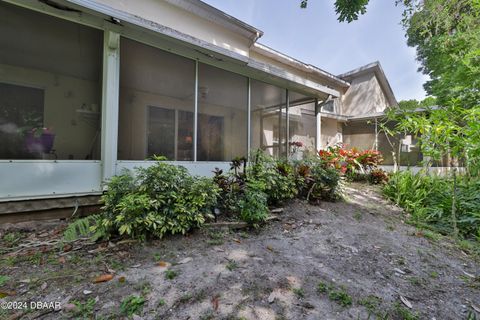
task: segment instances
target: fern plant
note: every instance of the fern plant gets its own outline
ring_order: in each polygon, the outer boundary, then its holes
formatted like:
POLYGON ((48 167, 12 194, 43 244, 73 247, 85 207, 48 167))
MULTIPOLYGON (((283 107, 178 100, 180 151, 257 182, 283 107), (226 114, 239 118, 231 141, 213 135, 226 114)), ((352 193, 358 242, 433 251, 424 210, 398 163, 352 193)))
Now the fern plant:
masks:
POLYGON ((97 222, 102 219, 102 215, 98 214, 94 214, 89 216, 77 219, 70 223, 64 231, 63 240, 67 242, 71 242, 77 240, 81 238, 90 238, 93 242, 104 236, 102 229, 96 228, 94 227, 97 222))

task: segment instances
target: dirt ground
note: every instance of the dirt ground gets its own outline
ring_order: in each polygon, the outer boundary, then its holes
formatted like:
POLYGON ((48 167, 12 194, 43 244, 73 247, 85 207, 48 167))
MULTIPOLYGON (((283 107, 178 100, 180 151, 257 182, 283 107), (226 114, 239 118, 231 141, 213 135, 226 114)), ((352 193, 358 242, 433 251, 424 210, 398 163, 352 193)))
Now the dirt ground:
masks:
POLYGON ((480 265, 477 259, 461 250, 449 240, 427 232, 421 232, 402 222, 403 212, 382 199, 377 188, 360 184, 352 184, 347 187, 348 198, 345 202, 327 203, 313 206, 297 200, 286 206, 279 218, 256 230, 198 230, 186 237, 174 236, 145 244, 126 242, 90 244, 81 241, 66 247, 54 243, 60 236, 62 223, 43 223, 41 229, 27 230, 34 224, 8 227, 10 233, 3 231, 0 285, 1 302, 11 302, 0 310, 0 319, 122 319, 126 313, 133 319, 429 319, 477 319, 480 314, 480 265), (61 310, 32 308, 31 301, 59 302, 61 310), (42 246, 16 252, 21 244, 35 243, 50 241, 42 246), (94 284, 93 279, 103 274, 113 274, 113 280, 94 284), (27 303, 28 309, 12 311, 4 308, 12 308, 14 302, 27 303))

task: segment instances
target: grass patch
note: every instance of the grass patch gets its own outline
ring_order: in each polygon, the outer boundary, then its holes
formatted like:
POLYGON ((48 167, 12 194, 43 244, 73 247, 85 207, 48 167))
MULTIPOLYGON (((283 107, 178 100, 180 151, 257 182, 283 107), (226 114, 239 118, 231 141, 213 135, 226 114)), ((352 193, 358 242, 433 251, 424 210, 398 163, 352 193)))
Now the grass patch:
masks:
POLYGON ((362 213, 360 212, 356 212, 353 214, 353 218, 357 221, 361 221, 362 219, 362 213))
POLYGON ((4 285, 8 282, 9 278, 9 277, 4 275, 0 275, 0 287, 4 285))
POLYGON ((380 306, 382 302, 381 298, 374 295, 370 295, 364 298, 363 298, 358 301, 358 304, 364 306, 369 313, 370 314, 377 314, 380 306))
POLYGON ((179 298, 179 303, 186 303, 192 299, 193 297, 193 295, 191 293, 187 293, 183 295, 179 298))
POLYGON ((293 288, 292 290, 295 295, 300 299, 303 299, 305 296, 305 292, 303 288, 293 288))
POLYGON ((419 320, 420 318, 419 314, 412 311, 404 307, 399 303, 395 303, 393 307, 392 314, 395 317, 405 320, 419 320))
POLYGON ((327 295, 330 300, 335 302, 343 307, 347 307, 352 305, 353 301, 352 297, 348 294, 345 288, 346 287, 340 286, 342 287, 336 287, 332 284, 327 284, 323 282, 320 282, 317 286, 317 291, 322 294, 327 294, 327 295))
POLYGON ((220 231, 209 231, 208 235, 210 239, 208 241, 207 239, 207 244, 213 246, 223 245, 224 243, 225 233, 220 231))
POLYGON ((73 311, 73 316, 82 319, 89 319, 93 316, 94 310, 96 304, 96 300, 93 298, 89 298, 86 302, 81 302, 77 300, 71 301, 76 307, 73 311))
POLYGON ((18 232, 9 232, 4 235, 2 239, 8 247, 12 247, 22 238, 22 234, 18 232))
POLYGON ((136 314, 138 315, 143 309, 144 303, 145 305, 145 300, 142 296, 131 295, 122 300, 120 307, 120 312, 128 317, 130 317, 136 314))
POLYGON ((233 260, 231 260, 227 263, 226 268, 227 270, 232 271, 233 271, 238 268, 238 264, 233 260))
POLYGON ((178 272, 177 272, 173 270, 166 270, 165 273, 165 279, 170 280, 172 280, 178 276, 178 272))

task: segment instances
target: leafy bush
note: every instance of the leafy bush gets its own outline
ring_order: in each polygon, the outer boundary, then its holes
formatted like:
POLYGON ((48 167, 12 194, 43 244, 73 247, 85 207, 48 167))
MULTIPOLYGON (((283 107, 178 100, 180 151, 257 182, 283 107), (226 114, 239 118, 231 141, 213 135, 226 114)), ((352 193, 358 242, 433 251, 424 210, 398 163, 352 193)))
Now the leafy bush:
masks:
POLYGON ((295 182, 294 170, 291 164, 284 160, 276 160, 262 151, 258 150, 252 154, 252 156, 250 160, 251 164, 247 169, 247 176, 249 181, 255 181, 264 186, 264 192, 266 193, 269 206, 270 205, 278 205, 287 200, 292 199, 296 196, 298 192, 295 182))
POLYGON ((134 175, 128 172, 113 178, 108 185, 108 190, 102 198, 105 204, 103 208, 103 217, 96 222, 95 230, 103 230, 104 234, 109 235, 117 233, 121 235, 127 235, 131 237, 144 239, 150 236, 160 238, 166 234, 185 233, 194 227, 198 227, 204 223, 206 215, 210 215, 219 191, 211 179, 190 176, 184 167, 171 165, 166 163, 158 162, 156 164, 147 168, 137 168, 134 175))
POLYGON ((378 168, 372 170, 368 173, 366 178, 369 183, 374 184, 383 184, 387 182, 389 178, 388 179, 388 174, 383 170, 378 168))
POLYGON ((296 169, 296 181, 300 196, 311 202, 317 202, 320 200, 333 201, 340 200, 343 196, 343 185, 340 174, 337 170, 327 165, 318 157, 311 157, 297 164, 296 169))
POLYGON ((260 183, 256 182, 249 182, 246 186, 244 196, 241 200, 239 204, 240 210, 240 218, 244 221, 255 226, 256 226, 260 223, 265 221, 269 214, 267 202, 267 195, 263 192, 264 188, 260 183))
POLYGON ((268 207, 268 197, 265 192, 266 188, 265 184, 254 176, 247 175, 246 159, 235 159, 232 163, 230 172, 225 173, 221 170, 217 169, 213 172, 215 173, 214 180, 220 189, 220 193, 218 199, 217 206, 222 212, 228 216, 236 216, 240 219, 254 226, 256 226, 267 218, 269 212, 268 207), (243 163, 243 171, 238 170, 243 163))
MULTIPOLYGON (((453 230, 452 208, 453 190, 453 182, 452 178, 427 175, 423 173, 419 173, 415 174, 410 171, 402 171, 391 175, 388 183, 384 186, 383 191, 386 196, 397 204, 402 207, 411 215, 410 220, 416 224, 431 228, 443 234, 451 234, 453 230)), ((480 241, 480 181, 478 178, 474 179, 462 176, 458 176, 457 181, 456 204, 456 221, 459 232, 461 236, 472 239, 476 238, 480 241)))
POLYGON ((239 203, 244 195, 246 181, 245 180, 245 173, 246 159, 233 160, 230 172, 225 173, 221 170, 217 168, 214 171, 214 181, 220 189, 220 191, 217 203, 217 208, 220 209, 223 214, 230 216, 237 214, 240 210, 239 203), (239 169, 243 162, 244 168, 243 172, 239 172, 239 169))

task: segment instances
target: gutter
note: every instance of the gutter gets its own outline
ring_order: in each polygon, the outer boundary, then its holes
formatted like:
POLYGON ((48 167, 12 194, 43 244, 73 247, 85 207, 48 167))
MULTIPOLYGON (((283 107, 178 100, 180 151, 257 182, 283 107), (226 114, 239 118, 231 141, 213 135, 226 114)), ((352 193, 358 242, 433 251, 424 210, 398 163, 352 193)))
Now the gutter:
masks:
POLYGON ((263 35, 263 31, 260 30, 218 9, 202 1, 196 0, 163 0, 168 3, 178 7, 212 22, 220 25, 247 38, 251 41, 250 45, 256 42, 263 35))
POLYGON ((350 83, 334 75, 312 65, 304 63, 296 59, 284 54, 277 51, 269 47, 259 43, 255 43, 251 49, 255 52, 280 62, 288 65, 302 71, 319 76, 343 88, 348 88, 350 85, 350 83))

